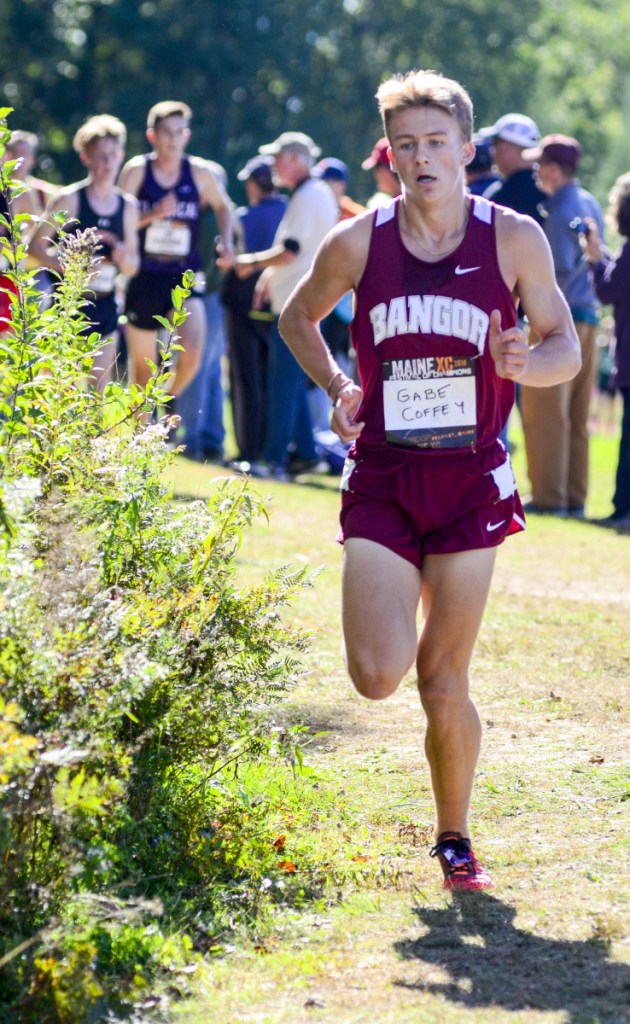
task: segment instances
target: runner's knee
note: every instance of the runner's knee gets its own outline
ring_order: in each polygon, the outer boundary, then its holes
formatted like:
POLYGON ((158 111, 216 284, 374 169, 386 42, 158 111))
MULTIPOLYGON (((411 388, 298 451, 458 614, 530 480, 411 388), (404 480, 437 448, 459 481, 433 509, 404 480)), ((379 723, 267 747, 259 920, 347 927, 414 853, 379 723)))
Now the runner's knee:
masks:
POLYGON ((378 666, 369 664, 364 660, 355 659, 347 655, 347 666, 350 677, 358 693, 365 698, 372 700, 383 700, 392 695, 398 687, 402 678, 401 674, 383 669, 378 666))
POLYGON ((469 700, 468 674, 455 671, 446 672, 437 672, 431 676, 423 675, 418 671, 418 686, 422 705, 428 719, 438 722, 442 720, 446 722, 451 721, 469 700))

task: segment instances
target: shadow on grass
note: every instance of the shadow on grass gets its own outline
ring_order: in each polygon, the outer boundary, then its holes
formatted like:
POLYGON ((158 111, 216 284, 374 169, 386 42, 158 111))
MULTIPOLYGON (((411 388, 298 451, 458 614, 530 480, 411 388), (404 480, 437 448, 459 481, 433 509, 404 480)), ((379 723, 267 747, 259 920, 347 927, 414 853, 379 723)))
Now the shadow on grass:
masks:
POLYGON ((469 1008, 496 1007, 517 1011, 538 1009, 566 1013, 566 1024, 621 1024, 627 1022, 630 1003, 630 967, 609 960, 607 943, 601 939, 582 941, 559 940, 537 936, 514 926, 515 910, 486 892, 453 894, 450 906, 437 909, 416 907, 415 912, 426 930, 421 938, 398 941, 394 947, 404 960, 417 962, 420 968, 418 980, 402 979, 395 983, 400 987, 439 995, 456 1005, 469 1008))

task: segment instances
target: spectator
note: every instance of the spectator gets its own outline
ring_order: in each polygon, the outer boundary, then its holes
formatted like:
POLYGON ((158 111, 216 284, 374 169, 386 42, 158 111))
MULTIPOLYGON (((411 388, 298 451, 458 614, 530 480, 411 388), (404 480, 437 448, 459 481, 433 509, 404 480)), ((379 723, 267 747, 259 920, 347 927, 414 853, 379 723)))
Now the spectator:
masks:
MULTIPOLYGON (((481 130, 481 136, 492 140, 491 151, 494 164, 501 178, 486 189, 483 196, 518 213, 529 215, 540 224, 542 219, 540 206, 546 197, 537 185, 532 161, 524 157, 525 148, 534 144, 540 137, 538 126, 530 117, 519 113, 508 113, 499 119, 495 125, 481 130)), ((525 313, 519 303, 518 310, 518 321, 520 329, 526 329, 525 313)), ((511 449, 508 439, 509 420, 501 435, 502 444, 511 449)), ((520 382, 516 383, 516 404, 520 412, 520 382)))
MULTIPOLYGON (((227 347, 224 310, 219 297, 221 274, 217 267, 217 222, 212 209, 208 208, 203 213, 200 222, 199 249, 206 291, 202 298, 206 323, 205 342, 200 366, 196 375, 177 399, 177 413, 182 425, 176 436, 177 443, 184 445, 184 456, 199 462, 223 463, 224 456, 225 427, 224 420, 223 358, 227 347)), ((222 189, 227 190, 227 173, 221 165, 211 160, 206 160, 207 165, 216 178, 222 189)))
POLYGON ((333 157, 329 157, 318 162, 313 169, 313 176, 325 181, 331 189, 337 200, 339 208, 339 220, 349 219, 365 211, 367 208, 356 202, 346 194, 350 176, 348 166, 341 160, 333 157))
POLYGON ((475 195, 483 195, 490 186, 496 183, 502 183, 502 177, 493 171, 492 140, 482 132, 473 134, 472 141, 475 146, 475 154, 472 160, 466 167, 466 182, 468 192, 475 195))
POLYGON ((300 132, 286 132, 273 142, 260 148, 261 154, 274 157, 274 181, 290 190, 291 197, 270 249, 237 256, 235 262, 237 272, 243 279, 260 269, 265 270, 256 285, 256 307, 268 294, 274 319, 270 335, 266 437, 262 461, 249 466, 252 475, 287 480, 290 471, 316 467, 318 462, 306 389, 306 375, 280 337, 277 322, 281 309, 300 280, 309 270, 320 243, 339 218, 338 206, 328 186, 311 174, 314 160, 321 152, 310 137, 300 132))
POLYGON ((603 236, 603 217, 597 200, 577 183, 576 177, 581 151, 579 143, 571 137, 557 134, 546 136, 537 147, 525 151, 524 158, 537 163, 537 181, 545 194, 543 228, 551 247, 557 282, 569 306, 581 346, 582 368, 572 380, 540 390, 524 386, 521 390, 521 412, 532 497, 527 509, 531 512, 583 518, 588 486, 588 419, 594 375, 595 338, 598 321, 598 304, 589 267, 581 241, 585 218, 592 218, 603 236))
MULTIPOLYGON (((353 375, 354 369, 351 354, 350 325, 353 314, 353 301, 352 292, 347 292, 321 324, 322 333, 334 357, 347 374, 353 375)), ((332 190, 339 205, 339 221, 348 220, 367 211, 365 207, 351 199, 346 193, 349 182, 349 169, 343 161, 335 158, 328 158, 319 162, 313 169, 313 174, 326 182, 332 190)), ((311 381, 309 385, 309 397, 311 404, 311 412, 318 440, 321 444, 321 436, 316 431, 328 433, 330 417, 328 396, 311 381)))
POLYGON ((372 210, 389 204, 393 198, 399 195, 401 190, 399 178, 391 165, 389 155, 389 140, 383 136, 375 145, 369 157, 363 161, 362 166, 363 170, 372 170, 376 186, 376 190, 367 202, 367 209, 372 210))
POLYGON ((534 175, 533 160, 525 155, 525 151, 536 143, 540 137, 540 132, 535 122, 527 116, 519 113, 508 113, 499 119, 494 126, 482 129, 482 134, 492 139, 492 156, 496 167, 503 180, 497 181, 487 189, 484 195, 496 203, 532 217, 540 224, 542 219, 539 207, 546 195, 539 189, 534 175))
MULTIPOLYGON (((229 373, 232 413, 239 461, 253 463, 261 459, 265 438, 269 337, 273 317, 268 303, 257 310, 253 309, 254 291, 260 272, 241 280, 232 267, 225 277, 221 292, 221 300, 225 308, 229 351, 229 373)), ((238 174, 238 179, 244 183, 248 205, 237 209, 235 216, 236 249, 239 254, 270 250, 280 222, 286 211, 287 199, 277 191, 272 178, 273 158, 258 156, 249 160, 238 174)))
POLYGON ((602 243, 596 219, 586 218, 587 231, 586 254, 592 266, 596 291, 600 301, 613 306, 615 333, 614 358, 614 385, 621 392, 623 402, 622 423, 612 514, 599 522, 623 530, 630 529, 630 171, 618 177, 610 194, 610 216, 618 232, 626 240, 614 258, 602 243))

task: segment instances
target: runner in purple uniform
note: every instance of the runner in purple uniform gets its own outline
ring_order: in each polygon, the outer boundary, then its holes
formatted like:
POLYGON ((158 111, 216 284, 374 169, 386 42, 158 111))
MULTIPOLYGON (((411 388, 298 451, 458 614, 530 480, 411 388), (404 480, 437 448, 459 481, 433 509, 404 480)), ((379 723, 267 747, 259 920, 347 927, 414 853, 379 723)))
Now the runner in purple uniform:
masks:
POLYGON ((550 252, 542 231, 532 219, 465 194, 465 167, 473 157, 471 100, 461 85, 432 72, 419 71, 384 82, 377 94, 390 147, 388 156, 402 183, 402 196, 390 208, 358 217, 335 228, 324 241, 312 267, 283 309, 279 328, 298 361, 333 400, 332 426, 344 442, 353 442, 342 481, 343 623, 347 669, 358 691, 367 698, 379 700, 391 695, 414 665, 427 724, 426 744, 437 817, 435 854, 440 859, 446 889, 481 889, 492 883, 471 849, 467 819, 481 736, 480 719, 469 695, 468 670, 490 586, 497 544, 525 524, 508 457, 498 438, 513 400, 515 380, 542 387, 573 377, 580 367, 579 347, 568 308, 556 284, 550 252), (349 288, 356 295, 353 331, 361 385, 357 386, 336 366, 317 325, 349 288), (516 324, 516 303, 520 298, 542 343, 532 350, 516 324), (420 601, 425 621, 418 639, 415 619, 420 601))
POLYGON ((63 230, 69 234, 91 228, 96 228, 100 240, 96 272, 91 276, 86 294, 87 305, 83 310, 92 329, 103 339, 101 349, 94 359, 90 376, 91 381, 101 392, 114 377, 118 346, 118 308, 116 294, 118 276, 133 277, 139 266, 137 205, 134 199, 116 187, 116 181, 124 156, 126 129, 123 123, 111 115, 101 114, 88 119, 78 130, 73 141, 74 148, 88 172, 87 178, 59 190, 49 205, 30 241, 30 255, 43 265, 58 272, 62 271, 57 250, 50 246, 50 236, 57 233, 51 223, 52 215, 64 210, 68 217, 63 230))
POLYGON ((154 316, 168 316, 172 310, 171 291, 177 285, 181 285, 183 271, 188 269, 198 272, 198 281, 185 307, 189 315, 178 332, 182 349, 178 354, 171 389, 174 395, 181 393, 197 373, 202 356, 206 327, 202 297, 205 290, 198 247, 199 221, 202 209, 213 207, 221 235, 223 260, 228 265, 233 255, 230 199, 206 160, 184 154, 190 135, 191 110, 186 104, 173 101, 163 101, 150 109, 147 121, 147 139, 153 148, 150 154, 133 158, 122 168, 120 186, 138 199, 141 261, 140 272, 130 283, 126 305, 128 321, 126 330, 131 376, 134 382, 147 385, 151 372, 146 359, 156 362, 158 325, 154 316))

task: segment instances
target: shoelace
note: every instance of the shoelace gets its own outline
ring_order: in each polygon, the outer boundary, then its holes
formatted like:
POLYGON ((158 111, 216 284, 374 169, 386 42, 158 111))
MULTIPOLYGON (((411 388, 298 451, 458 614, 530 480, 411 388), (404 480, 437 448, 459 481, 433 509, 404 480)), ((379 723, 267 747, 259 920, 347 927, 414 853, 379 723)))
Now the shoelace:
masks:
POLYGON ((464 837, 459 833, 445 834, 445 838, 438 837, 438 841, 429 853, 431 857, 441 856, 443 860, 443 865, 449 876, 456 874, 468 875, 475 872, 475 859, 472 851, 470 839, 464 837))

